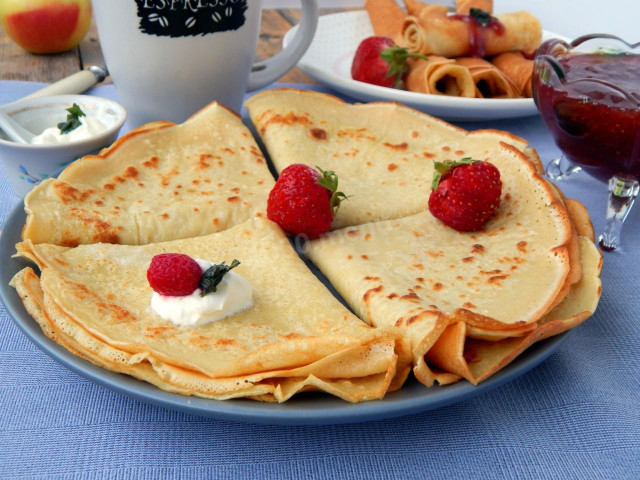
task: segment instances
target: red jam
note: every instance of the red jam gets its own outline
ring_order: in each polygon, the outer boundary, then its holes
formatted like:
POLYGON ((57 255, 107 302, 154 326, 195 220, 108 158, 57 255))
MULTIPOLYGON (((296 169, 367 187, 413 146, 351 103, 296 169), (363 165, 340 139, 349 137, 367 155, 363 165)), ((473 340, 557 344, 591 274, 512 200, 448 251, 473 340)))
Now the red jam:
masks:
POLYGON ((480 24, 476 18, 468 14, 453 14, 449 18, 466 22, 469 27, 469 39, 470 47, 468 55, 473 57, 484 58, 486 55, 486 33, 487 29, 491 29, 496 35, 502 35, 505 29, 504 25, 495 17, 491 17, 484 26, 480 24))
POLYGON ((569 54, 557 60, 566 72, 567 82, 551 85, 535 74, 533 80, 534 96, 537 106, 557 145, 571 161, 581 166, 591 175, 605 182, 614 175, 640 180, 640 81, 640 55, 591 53, 586 54, 569 54), (628 93, 633 99, 627 98, 624 94, 602 83, 588 82, 570 83, 578 79, 598 79, 612 84, 628 93))

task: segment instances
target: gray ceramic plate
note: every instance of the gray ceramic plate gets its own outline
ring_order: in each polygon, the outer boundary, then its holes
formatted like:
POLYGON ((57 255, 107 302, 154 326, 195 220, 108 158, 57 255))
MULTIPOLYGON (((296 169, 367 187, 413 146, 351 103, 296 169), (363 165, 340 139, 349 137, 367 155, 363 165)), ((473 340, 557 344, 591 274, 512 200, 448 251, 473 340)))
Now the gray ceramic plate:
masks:
POLYGON ((142 401, 179 411, 227 420, 267 424, 296 425, 317 425, 360 422, 402 416, 450 405, 489 391, 525 373, 543 361, 561 346, 570 332, 565 333, 534 345, 508 366, 477 387, 463 381, 448 386, 427 388, 411 378, 399 391, 388 394, 383 400, 352 404, 326 394, 301 394, 282 404, 270 404, 247 400, 218 401, 172 394, 123 374, 114 373, 96 366, 74 355, 45 336, 38 325, 25 310, 16 292, 8 284, 13 275, 27 264, 24 260, 11 258, 15 251, 15 243, 20 242, 20 234, 25 221, 23 206, 20 202, 8 217, 0 234, 0 255, 3 267, 0 271, 0 297, 15 324, 34 344, 51 357, 78 374, 112 390, 142 401))

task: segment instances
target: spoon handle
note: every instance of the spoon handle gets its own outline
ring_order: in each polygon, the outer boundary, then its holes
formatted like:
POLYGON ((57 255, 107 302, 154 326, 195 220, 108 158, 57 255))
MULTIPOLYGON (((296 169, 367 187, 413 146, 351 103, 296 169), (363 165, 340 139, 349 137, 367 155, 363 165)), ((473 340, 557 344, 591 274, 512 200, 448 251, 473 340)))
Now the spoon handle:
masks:
POLYGON ((53 95, 70 94, 82 93, 96 84, 104 80, 108 74, 106 66, 92 66, 87 69, 80 71, 54 83, 23 98, 30 98, 53 95))

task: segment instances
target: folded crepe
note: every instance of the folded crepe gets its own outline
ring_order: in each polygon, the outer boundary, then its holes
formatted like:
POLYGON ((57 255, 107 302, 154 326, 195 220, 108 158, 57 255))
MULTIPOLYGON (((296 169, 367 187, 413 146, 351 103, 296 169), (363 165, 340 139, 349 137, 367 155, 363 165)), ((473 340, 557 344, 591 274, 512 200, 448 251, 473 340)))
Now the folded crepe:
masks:
POLYGON ((375 35, 380 36, 386 36, 392 38, 397 44, 402 40, 401 30, 406 14, 404 10, 397 4, 395 0, 365 0, 364 6, 369 16, 373 30, 375 35))
POLYGON ((504 72, 491 63, 483 59, 468 57, 456 58, 456 64, 469 70, 475 86, 475 96, 478 98, 516 98, 521 96, 521 90, 504 72))
POLYGON ((483 10, 489 13, 493 13, 493 0, 456 0, 456 13, 465 14, 469 14, 471 8, 475 8, 483 10))
POLYGON ((262 154, 249 130, 243 124, 241 118, 215 102, 201 110, 180 126, 164 121, 143 126, 127 134, 97 155, 85 157, 71 164, 55 179, 45 180, 24 198, 27 218, 22 238, 38 243, 49 243, 67 246, 100 242, 123 244, 142 244, 203 235, 228 228, 263 212, 273 180, 262 154))
POLYGON ((403 217, 426 210, 433 172, 433 162, 470 157, 481 159, 490 158, 494 155, 515 156, 524 164, 540 162, 535 151, 529 148, 526 141, 507 133, 491 130, 467 131, 425 114, 395 103, 350 104, 326 94, 291 89, 268 90, 253 96, 246 103, 247 109, 277 171, 281 171, 292 163, 303 163, 335 171, 339 176, 340 190, 352 196, 342 203, 333 222, 333 229, 375 221, 403 217), (513 146, 521 152, 510 152, 513 146))
MULTIPOLYGON (((451 58, 470 55, 472 46, 471 28, 467 22, 449 17, 443 9, 434 9, 427 15, 420 12, 420 16, 411 15, 406 18, 402 27, 403 44, 411 53, 432 54, 451 58)), ((523 51, 527 53, 533 53, 540 44, 542 36, 542 29, 539 20, 527 11, 520 11, 511 13, 497 14, 496 18, 504 25, 504 32, 500 35, 490 28, 481 28, 486 55, 490 56, 509 51, 523 51)))
POLYGON ((442 95, 446 95, 472 98, 476 96, 476 86, 468 68, 457 64, 455 60, 437 56, 429 56, 427 60, 420 59, 411 63, 409 72, 405 81, 405 85, 407 90, 415 92, 442 95))
MULTIPOLYGON (((371 325, 397 329, 411 344, 415 376, 426 385, 453 383, 463 377, 474 384, 486 379, 509 363, 533 343, 579 325, 595 311, 601 293, 599 275, 603 260, 586 228, 575 227, 578 257, 572 261, 569 256, 571 236, 553 236, 555 213, 530 203, 540 195, 528 190, 519 178, 524 172, 517 172, 499 162, 505 190, 498 215, 480 232, 460 233, 444 225, 427 212, 404 218, 340 229, 309 243, 307 254, 357 314, 371 325)), ((573 202, 573 210, 580 218, 575 224, 590 223, 585 209, 573 202)), ((572 218, 563 207, 563 223, 572 218)), ((562 202, 558 198, 555 206, 561 208, 562 202)))
POLYGON ((97 244, 69 248, 26 241, 18 249, 21 255, 36 262, 41 271, 39 279, 31 268, 24 268, 12 281, 28 311, 41 325, 48 336, 73 352, 105 368, 132 375, 169 391, 218 399, 248 397, 268 401, 283 401, 299 391, 322 390, 352 402, 381 398, 390 389, 399 388, 409 372, 409 356, 403 340, 366 325, 342 306, 314 276, 299 258, 278 226, 264 219, 254 219, 222 232, 202 237, 140 246, 97 244), (235 270, 249 281, 253 289, 253 306, 219 321, 195 327, 178 326, 161 318, 150 308, 151 290, 146 279, 146 271, 153 255, 164 252, 177 252, 219 263, 236 258, 243 262, 235 270))
POLYGON ((491 59, 491 63, 497 67, 502 72, 514 83, 525 97, 532 97, 532 85, 531 81, 533 70, 533 60, 528 59, 520 52, 504 52, 491 59))

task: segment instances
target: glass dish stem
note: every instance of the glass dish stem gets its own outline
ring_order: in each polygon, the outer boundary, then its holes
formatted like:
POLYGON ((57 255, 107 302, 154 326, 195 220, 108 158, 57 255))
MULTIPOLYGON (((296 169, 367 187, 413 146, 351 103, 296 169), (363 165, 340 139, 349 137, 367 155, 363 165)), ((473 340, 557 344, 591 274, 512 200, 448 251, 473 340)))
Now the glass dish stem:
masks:
POLYGON ((633 205, 639 190, 640 184, 635 180, 622 178, 615 176, 610 179, 608 184, 609 196, 606 214, 606 222, 604 232, 600 235, 599 240, 600 247, 606 251, 613 251, 619 246, 621 229, 624 222, 633 205))

